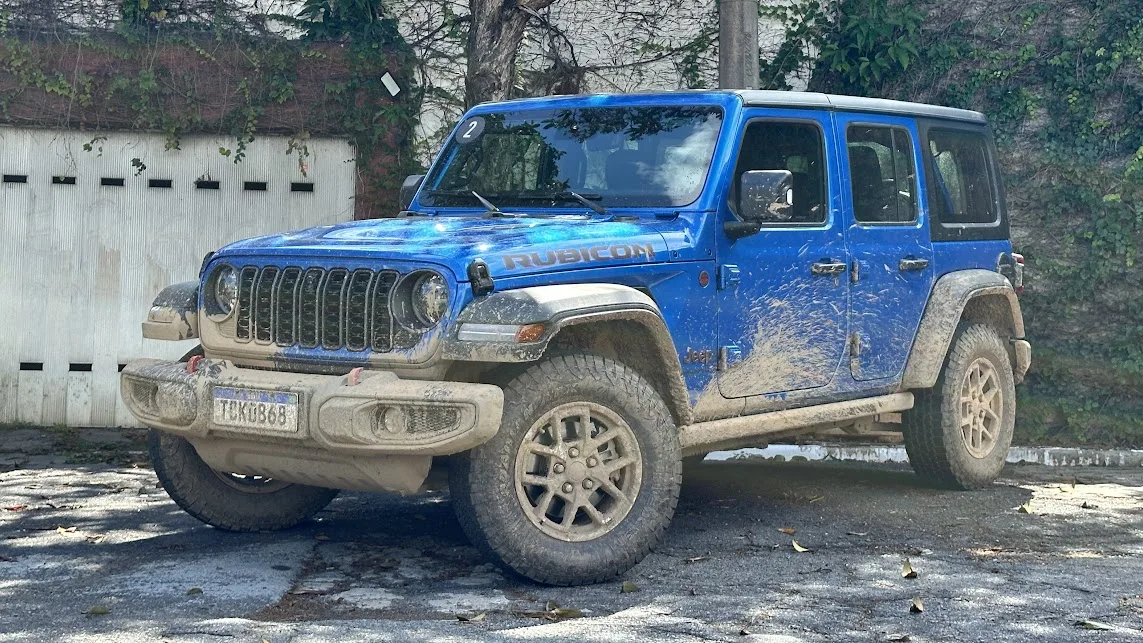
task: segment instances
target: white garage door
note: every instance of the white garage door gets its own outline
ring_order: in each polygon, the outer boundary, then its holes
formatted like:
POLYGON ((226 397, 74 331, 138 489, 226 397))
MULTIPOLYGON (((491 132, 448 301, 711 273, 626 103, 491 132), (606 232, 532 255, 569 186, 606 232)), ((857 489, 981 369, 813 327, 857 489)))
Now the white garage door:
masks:
POLYGON ((117 374, 121 364, 138 357, 177 358, 195 346, 194 342, 161 342, 142 339, 140 325, 156 292, 168 284, 195 279, 204 254, 232 241, 251 236, 349 220, 353 212, 354 177, 353 150, 344 140, 309 140, 305 174, 295 154, 287 155, 288 138, 262 136, 250 145, 241 164, 219 154, 222 147, 233 148, 233 139, 202 137, 183 138, 180 150, 165 150, 168 141, 161 135, 121 133, 94 138, 90 133, 0 128, 0 354, 0 423, 83 426, 135 426, 119 399, 117 374))

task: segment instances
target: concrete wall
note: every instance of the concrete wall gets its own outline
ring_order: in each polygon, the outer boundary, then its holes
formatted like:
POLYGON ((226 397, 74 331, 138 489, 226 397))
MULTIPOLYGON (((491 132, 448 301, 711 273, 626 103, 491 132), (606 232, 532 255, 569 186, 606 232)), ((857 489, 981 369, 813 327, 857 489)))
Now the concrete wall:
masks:
POLYGON ((232 241, 273 232, 350 220, 353 213, 354 178, 353 149, 344 140, 310 140, 305 176, 295 155, 286 156, 287 138, 259 137, 239 165, 219 153, 219 147, 234 148, 234 139, 195 137, 181 140, 181 150, 166 150, 166 138, 156 134, 111 134, 96 139, 92 133, 0 128, 0 250, 0 423, 24 422, 47 425, 96 426, 135 425, 118 398, 118 366, 137 357, 178 358, 196 344, 144 340, 139 329, 155 293, 170 283, 195 279, 205 253, 232 241), (196 188, 197 179, 218 181, 218 189, 196 188), (253 189, 246 182, 265 182, 266 190, 253 189), (137 159, 147 167, 140 173, 131 159, 137 159))

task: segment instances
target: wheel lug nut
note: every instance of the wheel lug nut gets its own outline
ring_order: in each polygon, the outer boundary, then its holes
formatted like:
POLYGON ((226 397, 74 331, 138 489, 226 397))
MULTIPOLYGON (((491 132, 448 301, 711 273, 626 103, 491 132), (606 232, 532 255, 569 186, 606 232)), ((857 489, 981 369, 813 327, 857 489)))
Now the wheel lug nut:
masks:
POLYGON ((562 487, 563 492, 566 493, 570 493, 574 490, 574 486, 570 482, 566 482, 562 487))
POLYGON ((588 467, 594 467, 598 465, 598 459, 593 456, 588 458, 586 463, 588 467))
POLYGON ((591 490, 594 485, 593 481, 590 479, 584 479, 582 483, 583 488, 586 490, 591 490))
POLYGON ((574 447, 573 447, 569 449, 569 456, 573 458, 578 457, 579 455, 579 449, 574 447))
POLYGON ((553 471, 557 474, 562 474, 565 470, 565 466, 561 463, 556 463, 553 467, 553 471))

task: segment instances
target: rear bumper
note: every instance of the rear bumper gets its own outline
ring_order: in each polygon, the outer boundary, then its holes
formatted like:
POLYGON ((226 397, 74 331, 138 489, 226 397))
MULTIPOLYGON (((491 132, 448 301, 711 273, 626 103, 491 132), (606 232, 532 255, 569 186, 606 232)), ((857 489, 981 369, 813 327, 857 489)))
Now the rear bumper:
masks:
POLYGON ((404 380, 387 371, 362 371, 353 385, 349 376, 312 375, 241 368, 227 361, 201 360, 194 373, 188 373, 186 363, 139 359, 128 364, 121 373, 121 394, 131 413, 146 425, 193 439, 228 438, 320 449, 333 453, 360 456, 399 455, 433 456, 454 454, 476 447, 490 439, 500 427, 504 394, 499 387, 481 384, 404 380), (214 422, 214 388, 221 387, 295 393, 298 400, 298 427, 294 432, 255 428, 240 428, 214 422))

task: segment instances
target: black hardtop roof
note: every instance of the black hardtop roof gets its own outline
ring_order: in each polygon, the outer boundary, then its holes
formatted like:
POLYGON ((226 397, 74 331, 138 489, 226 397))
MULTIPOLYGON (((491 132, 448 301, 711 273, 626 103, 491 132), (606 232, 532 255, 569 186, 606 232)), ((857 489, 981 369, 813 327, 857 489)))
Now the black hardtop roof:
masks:
POLYGON ((813 108, 840 111, 860 112, 929 117, 983 124, 987 122, 985 116, 979 112, 921 103, 807 92, 755 90, 741 90, 736 92, 748 106, 813 108))

